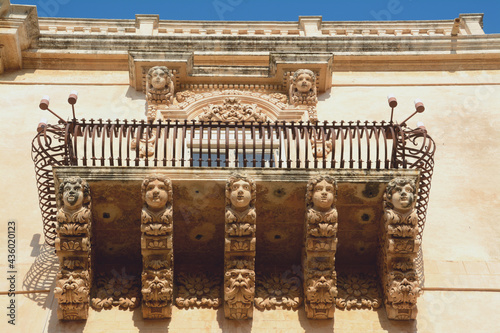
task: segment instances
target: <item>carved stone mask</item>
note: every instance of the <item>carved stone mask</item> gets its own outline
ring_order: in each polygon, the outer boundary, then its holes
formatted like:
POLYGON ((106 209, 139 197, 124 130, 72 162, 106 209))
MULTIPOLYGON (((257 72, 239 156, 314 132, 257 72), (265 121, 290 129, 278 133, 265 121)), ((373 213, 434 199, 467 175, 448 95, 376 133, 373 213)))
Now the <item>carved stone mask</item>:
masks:
POLYGON ((63 202, 65 207, 72 210, 81 208, 83 203, 84 197, 83 188, 80 183, 71 183, 69 182, 64 185, 63 194, 63 202))
POLYGON ((152 71, 151 76, 151 85, 156 89, 163 89, 167 85, 168 77, 167 73, 161 69, 156 69, 152 71))
POLYGON ((392 195, 391 202, 396 210, 403 210, 403 211, 411 209, 413 205, 414 199, 413 187, 408 183, 401 186, 396 186, 392 191, 392 195))
POLYGON ((168 196, 167 187, 164 182, 157 179, 153 181, 149 182, 146 188, 145 199, 146 203, 150 209, 155 210, 159 210, 165 207, 168 200, 168 196))
POLYGON ((310 91, 313 85, 313 79, 310 75, 306 73, 302 73, 297 77, 295 82, 297 90, 300 92, 305 93, 310 91))
POLYGON ((233 208, 237 210, 242 211, 248 208, 252 197, 251 194, 251 187, 249 183, 243 180, 235 181, 231 186, 230 200, 233 208))
POLYGON ((334 195, 335 189, 333 185, 324 180, 321 181, 314 186, 312 198, 313 205, 313 209, 320 211, 326 211, 330 210, 334 201, 334 195))

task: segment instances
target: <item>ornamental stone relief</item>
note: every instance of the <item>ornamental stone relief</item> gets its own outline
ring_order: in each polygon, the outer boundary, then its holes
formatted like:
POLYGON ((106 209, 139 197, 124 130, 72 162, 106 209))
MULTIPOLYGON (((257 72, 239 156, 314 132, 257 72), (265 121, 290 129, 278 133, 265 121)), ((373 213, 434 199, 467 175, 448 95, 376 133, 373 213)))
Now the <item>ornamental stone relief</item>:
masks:
POLYGON ((97 276, 95 284, 97 288, 96 295, 92 298, 91 303, 92 307, 97 310, 106 309, 110 309, 113 307, 117 307, 121 309, 135 309, 140 303, 140 282, 132 275, 128 275, 123 272, 123 274, 119 274, 115 273, 111 275, 101 273, 97 276))
POLYGON ((299 276, 292 274, 273 274, 266 275, 257 280, 255 302, 256 307, 261 310, 269 310, 278 308, 295 310, 299 308, 303 301, 302 292, 302 282, 299 276))
POLYGON ((313 106, 317 104, 317 95, 316 80, 316 76, 313 71, 306 69, 300 69, 293 73, 290 79, 290 83, 289 96, 290 104, 296 106, 300 105, 313 106))
POLYGON ((380 243, 382 247, 381 256, 379 263, 384 294, 384 300, 387 314, 390 319, 402 320, 415 319, 417 314, 416 302, 418 297, 422 292, 415 267, 415 260, 421 243, 416 237, 418 230, 418 217, 415 209, 417 189, 414 181, 406 178, 395 178, 388 183, 384 197, 384 211, 383 222, 384 226, 380 243))
POLYGON ((221 303, 221 281, 219 277, 204 274, 200 272, 201 273, 192 274, 180 273, 177 282, 178 291, 177 289, 176 305, 180 308, 211 308, 215 309, 219 307, 221 303))
POLYGON ((91 249, 90 241, 92 216, 90 206, 90 188, 86 181, 78 177, 63 179, 59 187, 58 199, 59 207, 56 216, 57 224, 56 229, 57 235, 55 244, 60 266, 56 281, 55 296, 58 300, 58 307, 57 314, 59 319, 72 320, 87 319, 88 313, 90 288, 92 284, 92 277, 90 257, 91 249))
POLYGON ((170 318, 173 299, 173 246, 172 233, 173 229, 172 220, 172 186, 169 179, 161 175, 152 175, 144 179, 141 188, 142 198, 144 202, 141 217, 141 250, 143 259, 142 286, 142 310, 144 318, 170 318))
POLYGON ((197 118, 201 121, 210 121, 233 122, 247 122, 251 121, 258 122, 263 122, 267 120, 267 118, 256 104, 243 104, 237 97, 228 97, 224 99, 223 105, 218 105, 210 104, 206 107, 203 108, 203 113, 197 118))
POLYGON ((378 287, 378 281, 375 274, 351 273, 353 274, 339 274, 337 281, 338 294, 336 300, 336 304, 337 308, 350 310, 351 309, 378 309, 382 303, 378 287))
POLYGON ((305 306, 307 317, 311 319, 324 319, 333 318, 335 306, 335 298, 337 294, 336 281, 335 258, 337 239, 337 224, 338 214, 335 206, 337 191, 337 185, 335 179, 327 176, 320 176, 310 180, 307 186, 306 199, 306 223, 305 254, 303 258, 305 306))
POLYGON ((225 261, 224 290, 224 309, 225 317, 229 319, 248 319, 253 317, 253 310, 255 290, 255 228, 256 214, 255 210, 256 190, 256 186, 254 181, 240 175, 234 175, 229 178, 226 184, 225 194, 226 198, 225 231, 225 261))

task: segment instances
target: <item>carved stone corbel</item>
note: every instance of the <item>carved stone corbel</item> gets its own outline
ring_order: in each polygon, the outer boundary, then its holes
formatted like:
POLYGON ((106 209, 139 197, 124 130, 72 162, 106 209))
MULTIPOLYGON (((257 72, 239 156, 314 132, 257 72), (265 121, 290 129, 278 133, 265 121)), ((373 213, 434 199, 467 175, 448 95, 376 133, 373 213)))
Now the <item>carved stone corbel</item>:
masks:
POLYGON ((389 319, 402 320, 415 319, 417 314, 416 301, 421 292, 418 276, 415 266, 415 259, 420 247, 420 242, 416 237, 418 230, 418 217, 415 209, 417 189, 414 181, 406 178, 395 178, 388 183, 384 197, 384 204, 383 229, 380 242, 382 248, 380 254, 379 267, 384 293, 384 301, 389 319))
POLYGON ((317 98, 316 77, 313 71, 306 69, 299 69, 293 73, 290 79, 289 97, 290 103, 295 106, 315 106, 318 102, 317 98))
POLYGON ((142 286, 142 306, 143 318, 171 318, 173 295, 173 249, 172 198, 172 186, 169 178, 159 175, 153 175, 145 178, 142 184, 142 196, 144 203, 141 216, 141 250, 143 259, 142 286))
POLYGON ((59 209, 56 216, 57 224, 56 230, 57 234, 55 242, 56 251, 59 259, 60 267, 56 281, 55 296, 58 300, 57 314, 59 319, 66 320, 77 320, 88 319, 89 295, 92 282, 92 277, 90 257, 91 249, 91 224, 92 218, 90 206, 90 188, 87 182, 78 177, 72 177, 63 180, 59 187, 58 199, 59 209))
POLYGON ((256 214, 255 210, 256 188, 255 182, 238 174, 229 178, 226 184, 225 247, 224 303, 224 309, 225 317, 229 319, 248 319, 253 317, 253 311, 255 292, 255 228, 256 214))
POLYGON ((306 198, 306 221, 305 254, 303 258, 304 280, 304 298, 307 317, 311 319, 326 319, 333 318, 335 307, 335 299, 337 295, 335 261, 335 257, 337 242, 338 214, 335 205, 336 201, 337 185, 335 179, 327 176, 320 176, 310 180, 307 187, 306 198))

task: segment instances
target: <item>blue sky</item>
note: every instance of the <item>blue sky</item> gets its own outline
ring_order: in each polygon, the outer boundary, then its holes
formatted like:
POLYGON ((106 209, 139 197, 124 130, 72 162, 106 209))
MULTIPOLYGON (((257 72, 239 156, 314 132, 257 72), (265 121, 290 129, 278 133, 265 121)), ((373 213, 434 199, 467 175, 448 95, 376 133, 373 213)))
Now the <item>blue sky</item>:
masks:
POLYGON ((500 33, 500 0, 362 0, 321 0, 317 1, 305 0, 300 1, 292 0, 285 1, 261 0, 137 0, 130 1, 88 0, 11 0, 11 3, 37 5, 39 16, 91 18, 134 19, 136 14, 159 14, 161 20, 227 20, 272 21, 297 21, 299 15, 322 15, 324 21, 334 21, 415 20, 452 19, 458 17, 460 13, 484 13, 484 29, 486 33, 500 33))

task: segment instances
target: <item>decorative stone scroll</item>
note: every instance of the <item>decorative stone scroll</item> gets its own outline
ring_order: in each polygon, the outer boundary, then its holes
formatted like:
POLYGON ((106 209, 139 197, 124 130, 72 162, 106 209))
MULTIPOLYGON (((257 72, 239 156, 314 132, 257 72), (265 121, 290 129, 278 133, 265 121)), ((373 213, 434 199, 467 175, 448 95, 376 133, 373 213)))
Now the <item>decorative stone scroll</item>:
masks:
POLYGON ((63 180, 59 187, 58 199, 59 209, 56 216, 57 224, 56 230, 57 234, 55 245, 60 265, 60 269, 57 275, 56 284, 54 291, 55 296, 58 300, 57 317, 63 320, 77 320, 88 319, 89 295, 92 282, 92 277, 90 257, 91 249, 91 226, 92 218, 90 206, 90 188, 87 182, 78 177, 72 177, 63 180))
POLYGON ((253 309, 255 290, 255 230, 256 214, 255 210, 256 188, 254 181, 240 175, 234 175, 229 178, 226 184, 225 245, 225 264, 224 287, 224 309, 225 317, 229 319, 248 319, 253 317, 253 309))
POLYGON ((307 317, 311 319, 324 319, 333 318, 335 307, 335 299, 337 295, 335 261, 337 241, 338 214, 335 205, 336 201, 337 185, 335 179, 328 176, 320 176, 310 180, 307 187, 306 200, 306 221, 305 254, 303 258, 305 306, 307 317))
POLYGON ((201 121, 211 121, 234 122, 241 122, 248 121, 263 122, 267 120, 267 118, 259 107, 255 104, 242 104, 239 98, 233 97, 226 97, 224 101, 223 105, 218 105, 210 104, 206 107, 203 108, 203 113, 197 118, 201 121))
POLYGON ((308 106, 315 106, 318 102, 317 98, 316 77, 313 71, 306 69, 300 69, 293 73, 290 79, 289 97, 290 103, 295 106, 303 105, 308 106))
POLYGON ((384 213, 383 220, 384 228, 381 235, 380 243, 382 247, 381 254, 379 261, 386 311, 389 319, 404 320, 415 319, 417 314, 416 302, 421 290, 415 265, 415 260, 420 247, 420 241, 416 238, 418 231, 418 218, 415 208, 417 188, 414 181, 406 178, 395 178, 388 183, 384 197, 384 213))
POLYGON ((153 175, 145 178, 142 184, 142 196, 144 203, 141 218, 141 248, 143 260, 142 283, 142 306, 143 318, 171 318, 173 295, 173 244, 172 233, 173 229, 172 216, 172 186, 169 179, 161 175, 153 175))

